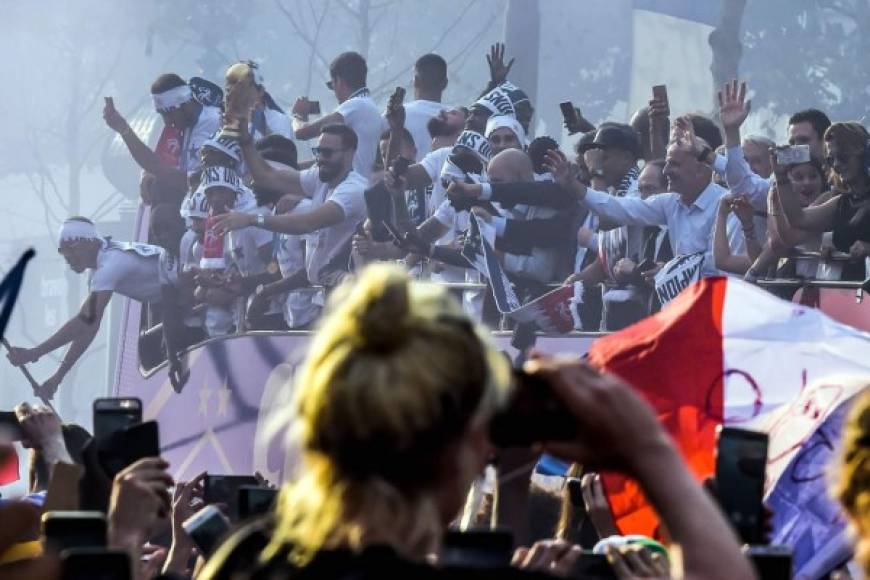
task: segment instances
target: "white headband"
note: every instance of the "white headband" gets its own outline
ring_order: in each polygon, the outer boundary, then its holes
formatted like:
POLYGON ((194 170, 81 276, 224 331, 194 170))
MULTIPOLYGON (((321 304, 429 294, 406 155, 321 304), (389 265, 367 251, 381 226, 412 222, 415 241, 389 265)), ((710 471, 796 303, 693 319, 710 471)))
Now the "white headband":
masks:
POLYGON ((473 151, 484 164, 488 163, 491 157, 491 147, 486 137, 475 131, 468 130, 464 130, 458 138, 454 146, 461 146, 473 151))
POLYGON ((193 100, 193 96, 190 87, 185 84, 168 90, 159 94, 152 94, 152 97, 155 109, 158 113, 162 113, 167 112, 179 107, 189 101, 193 100))
POLYGON ((453 181, 454 179, 465 182, 466 178, 470 178, 473 183, 481 183, 485 180, 484 175, 480 175, 475 173, 467 173, 460 168, 452 161, 448 158, 444 163, 440 172, 439 177, 442 183, 453 181))
POLYGON ((489 118, 486 125, 485 136, 489 139, 492 133, 499 128, 508 128, 515 134, 521 146, 526 146, 526 140, 525 132, 521 124, 517 121, 515 117, 502 115, 497 115, 489 118))
POLYGON ((495 88, 477 101, 476 103, 484 107, 495 115, 505 115, 516 116, 514 105, 507 91, 500 88, 495 88))
POLYGON ((231 189, 238 194, 241 188, 241 181, 235 170, 227 167, 219 166, 203 167, 201 183, 199 190, 205 193, 210 189, 214 187, 226 187, 231 189))
POLYGON ((80 240, 98 240, 100 237, 95 226, 91 223, 78 220, 74 220, 70 219, 65 221, 62 225, 59 232, 58 241, 59 246, 65 243, 80 240))
POLYGON ((210 138, 203 143, 202 147, 208 147, 221 152, 232 158, 236 163, 240 163, 242 159, 240 144, 235 137, 229 137, 222 133, 218 133, 215 137, 210 138))

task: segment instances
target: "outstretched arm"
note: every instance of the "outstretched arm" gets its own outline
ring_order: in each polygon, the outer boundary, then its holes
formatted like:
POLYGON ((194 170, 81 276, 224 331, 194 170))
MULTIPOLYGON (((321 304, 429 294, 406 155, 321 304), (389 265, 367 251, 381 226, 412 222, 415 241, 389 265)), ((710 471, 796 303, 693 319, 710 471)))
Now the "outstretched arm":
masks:
POLYGON ((183 178, 183 172, 164 163, 135 133, 121 114, 116 110, 112 97, 106 97, 103 113, 104 120, 108 126, 119 134, 131 155, 139 166, 146 172, 166 178, 172 176, 183 178))

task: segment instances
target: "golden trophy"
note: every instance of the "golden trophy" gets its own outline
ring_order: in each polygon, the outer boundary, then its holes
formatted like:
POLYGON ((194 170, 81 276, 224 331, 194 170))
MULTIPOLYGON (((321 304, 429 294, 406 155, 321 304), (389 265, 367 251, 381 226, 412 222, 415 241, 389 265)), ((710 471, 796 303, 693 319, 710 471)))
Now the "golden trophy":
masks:
POLYGON ((224 136, 239 138, 241 131, 240 124, 249 117, 257 96, 257 89, 254 78, 253 68, 246 62, 239 62, 230 66, 225 73, 224 106, 224 124, 221 132, 224 136))

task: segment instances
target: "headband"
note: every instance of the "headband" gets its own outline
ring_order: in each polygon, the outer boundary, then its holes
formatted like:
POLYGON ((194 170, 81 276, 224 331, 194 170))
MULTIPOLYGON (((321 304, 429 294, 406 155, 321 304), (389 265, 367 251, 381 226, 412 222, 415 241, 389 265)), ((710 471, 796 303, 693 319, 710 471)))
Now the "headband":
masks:
POLYGON ((91 223, 72 219, 68 219, 62 225, 59 232, 58 241, 59 246, 65 243, 82 240, 99 240, 100 238, 95 226, 91 223))
POLYGON ((521 146, 526 146, 526 137, 525 132, 522 126, 515 117, 502 115, 497 115, 489 118, 486 125, 485 135, 488 140, 492 133, 499 128, 508 128, 514 133, 521 146))
POLYGON ((205 141, 202 146, 210 148, 223 153, 231 158, 237 163, 241 163, 242 158, 240 145, 238 141, 235 137, 231 137, 221 132, 205 141))
POLYGON ((516 116, 514 105, 507 91, 503 90, 498 86, 478 100, 475 104, 479 105, 485 108, 495 115, 505 115, 516 116))
POLYGON ((210 166, 203 168, 201 183, 199 190, 206 194, 209 189, 216 187, 226 187, 233 190, 238 195, 241 191, 241 181, 234 169, 222 166, 210 166))
POLYGON ((475 131, 466 129, 460 135, 455 143, 454 147, 464 147, 474 152, 483 163, 487 164, 491 157, 491 147, 486 137, 475 131))
POLYGON ((185 84, 168 90, 158 94, 151 94, 155 109, 159 113, 164 113, 175 109, 187 102, 193 100, 192 92, 189 86, 185 84))
POLYGON ((455 179, 465 183, 467 177, 474 183, 482 183, 484 179, 483 175, 471 172, 466 172, 448 158, 442 166, 439 176, 442 184, 451 182, 455 179))

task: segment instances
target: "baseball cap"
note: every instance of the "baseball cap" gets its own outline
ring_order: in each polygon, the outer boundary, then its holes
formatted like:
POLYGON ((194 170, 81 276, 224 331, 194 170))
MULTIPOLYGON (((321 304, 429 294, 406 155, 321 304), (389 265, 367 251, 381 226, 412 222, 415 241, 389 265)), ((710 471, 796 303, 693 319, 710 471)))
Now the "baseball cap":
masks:
POLYGON ((592 141, 578 146, 577 150, 581 153, 591 149, 614 149, 627 151, 640 158, 641 153, 640 142, 636 131, 628 125, 620 124, 613 124, 598 129, 592 141))

